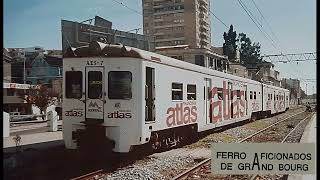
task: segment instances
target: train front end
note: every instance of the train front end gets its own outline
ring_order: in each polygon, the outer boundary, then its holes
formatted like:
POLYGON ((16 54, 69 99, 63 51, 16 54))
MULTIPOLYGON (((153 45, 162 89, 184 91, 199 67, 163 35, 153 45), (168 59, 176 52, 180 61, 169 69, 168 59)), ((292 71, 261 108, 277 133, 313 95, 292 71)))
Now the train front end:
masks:
POLYGON ((115 58, 109 57, 72 57, 70 58, 64 58, 63 63, 64 71, 63 82, 63 136, 66 148, 70 149, 91 150, 99 150, 119 152, 129 152, 132 146, 142 144, 141 137, 142 137, 141 122, 137 119, 141 119, 142 110, 137 105, 143 103, 138 92, 142 92, 142 82, 138 80, 140 76, 141 68, 141 62, 138 58, 122 57, 115 58))

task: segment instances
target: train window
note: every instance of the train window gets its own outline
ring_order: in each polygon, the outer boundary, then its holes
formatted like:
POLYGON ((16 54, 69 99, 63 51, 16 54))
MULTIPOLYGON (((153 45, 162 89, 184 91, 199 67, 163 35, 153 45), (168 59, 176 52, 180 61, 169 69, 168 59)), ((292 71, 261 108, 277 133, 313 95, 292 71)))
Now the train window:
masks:
POLYGON ((91 99, 101 99, 102 97, 102 72, 100 71, 89 71, 88 74, 88 97, 91 99))
POLYGON ((251 91, 250 91, 250 98, 251 100, 253 96, 253 92, 251 91))
POLYGON ((82 96, 82 72, 80 71, 67 71, 66 74, 65 91, 66 89, 66 98, 71 98, 80 99, 82 96))
POLYGON ((256 99, 256 91, 254 91, 254 99, 256 99))
POLYGON ((172 83, 172 100, 183 100, 183 84, 181 83, 172 83))
POLYGON ((187 88, 187 100, 196 100, 196 85, 189 85, 188 83, 187 88))
POLYGON ((109 99, 131 99, 132 97, 132 73, 128 71, 110 71, 108 74, 108 95, 109 99))
POLYGON ((217 88, 218 95, 218 99, 221 100, 223 100, 223 88, 217 88))

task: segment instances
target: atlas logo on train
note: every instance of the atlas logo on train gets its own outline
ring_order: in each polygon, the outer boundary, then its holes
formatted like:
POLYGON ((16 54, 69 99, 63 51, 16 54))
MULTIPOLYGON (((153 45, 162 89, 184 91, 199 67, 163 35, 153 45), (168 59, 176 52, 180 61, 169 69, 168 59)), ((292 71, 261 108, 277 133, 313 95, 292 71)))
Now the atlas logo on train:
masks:
POLYGON ((223 120, 228 120, 232 118, 236 118, 243 117, 244 115, 245 108, 244 91, 242 90, 235 90, 231 91, 231 95, 229 94, 229 90, 226 85, 226 81, 223 81, 223 88, 215 87, 212 88, 210 92, 211 95, 210 100, 210 116, 212 123, 216 123, 223 120), (232 96, 232 98, 229 97, 232 96))
POLYGON ((181 103, 177 103, 175 107, 169 107, 167 110, 167 116, 168 114, 166 121, 167 126, 169 127, 177 125, 188 124, 194 122, 196 122, 197 118, 197 107, 195 103, 188 103, 185 102, 181 103))

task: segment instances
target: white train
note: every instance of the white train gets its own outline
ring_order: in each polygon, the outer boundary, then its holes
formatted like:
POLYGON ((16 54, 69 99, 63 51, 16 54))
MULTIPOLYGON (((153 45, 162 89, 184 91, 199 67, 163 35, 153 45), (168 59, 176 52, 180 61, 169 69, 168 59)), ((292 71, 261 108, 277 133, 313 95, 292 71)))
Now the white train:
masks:
POLYGON ((110 45, 94 42, 87 47, 82 47, 68 53, 63 61, 63 90, 63 136, 66 148, 73 149, 81 147, 94 148, 97 144, 106 146, 116 152, 129 152, 133 147, 149 143, 155 149, 165 146, 174 146, 183 139, 194 136, 199 132, 227 125, 236 122, 263 116, 267 116, 286 111, 289 107, 289 90, 265 84, 252 80, 228 74, 171 58, 154 53, 120 45, 110 45))

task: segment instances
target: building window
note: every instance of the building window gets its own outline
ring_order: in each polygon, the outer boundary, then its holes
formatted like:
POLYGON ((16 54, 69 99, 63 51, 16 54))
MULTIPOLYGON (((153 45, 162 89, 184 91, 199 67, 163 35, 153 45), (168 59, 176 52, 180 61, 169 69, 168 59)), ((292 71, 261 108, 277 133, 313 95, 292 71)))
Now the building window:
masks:
POLYGON ((196 85, 189 85, 188 83, 187 88, 187 100, 196 100, 196 85))
POLYGON ((108 74, 108 95, 109 99, 131 99, 132 97, 132 73, 128 71, 110 71, 108 74))
POLYGON ((254 91, 254 99, 256 99, 256 91, 254 91))
POLYGON ((251 91, 250 91, 250 98, 251 100, 253 96, 253 92, 251 91))
POLYGON ((223 100, 223 88, 218 88, 217 91, 218 96, 218 100, 223 100))
POLYGON ((183 100, 183 84, 181 83, 172 83, 172 100, 183 100))
POLYGON ((14 96, 15 94, 15 89, 9 88, 7 90, 7 96, 14 96))
POLYGON ((211 56, 209 59, 209 67, 214 67, 214 60, 211 56))
POLYGON ((176 59, 183 60, 183 57, 181 56, 171 56, 171 57, 176 59))
POLYGON ((65 84, 66 90, 66 98, 71 98, 80 99, 82 96, 82 72, 80 71, 67 71, 66 74, 66 80, 65 84))
POLYGON ((204 56, 202 55, 195 55, 195 64, 201 66, 205 67, 203 66, 205 66, 204 61, 204 56))

